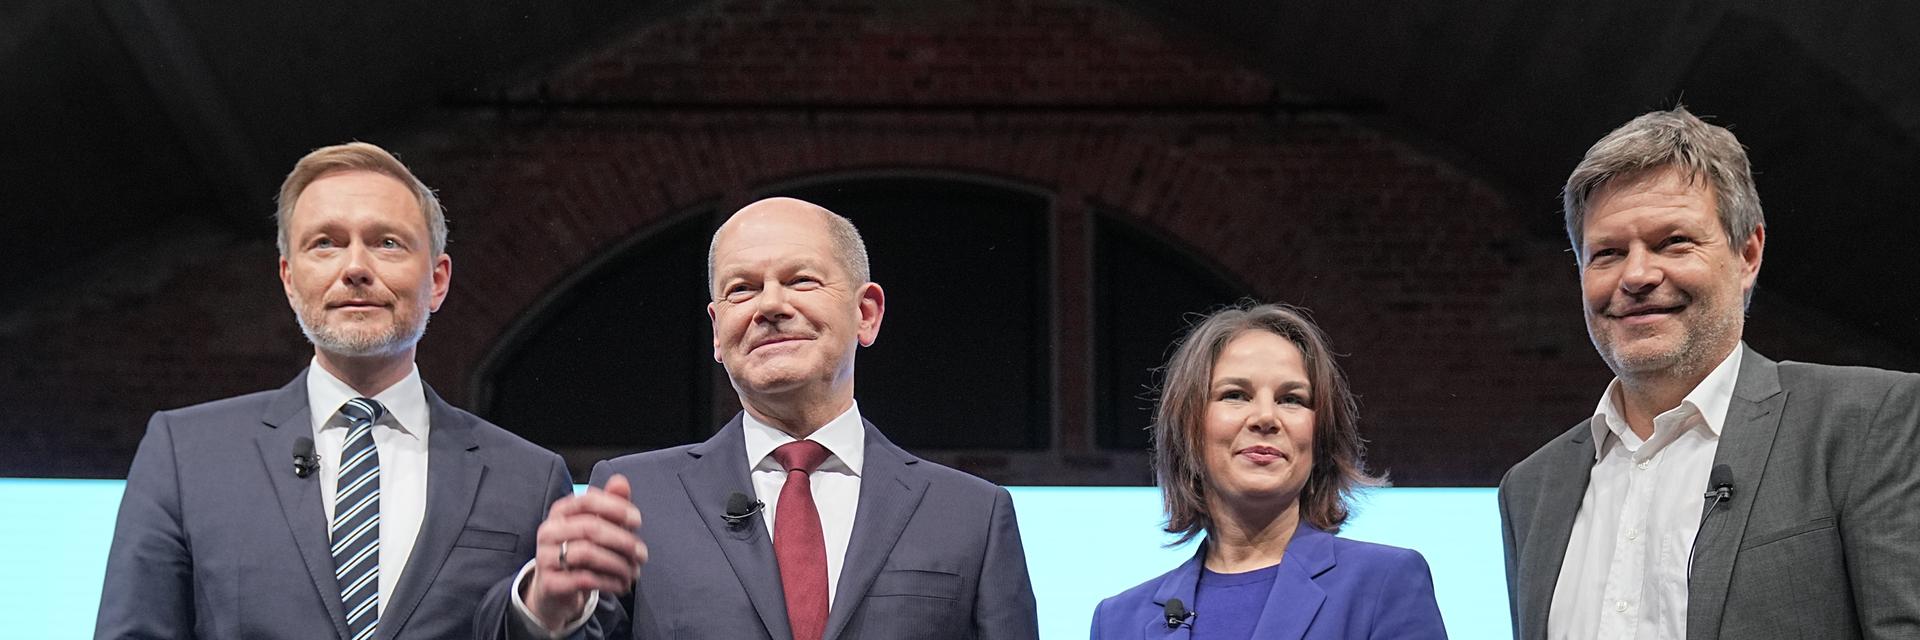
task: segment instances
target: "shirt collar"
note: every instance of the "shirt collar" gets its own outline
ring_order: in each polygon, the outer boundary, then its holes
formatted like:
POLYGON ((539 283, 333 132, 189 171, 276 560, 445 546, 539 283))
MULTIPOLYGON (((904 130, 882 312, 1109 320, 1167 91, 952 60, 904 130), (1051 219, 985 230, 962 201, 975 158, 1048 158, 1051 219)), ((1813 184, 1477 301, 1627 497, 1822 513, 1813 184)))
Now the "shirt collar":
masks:
MULTIPOLYGON (((831 455, 821 465, 820 470, 844 473, 860 477, 864 456, 864 424, 856 401, 845 411, 805 438, 817 442, 827 449, 831 455)), ((772 451, 779 446, 797 440, 785 432, 759 421, 749 412, 742 411, 742 419, 747 461, 750 469, 765 467, 780 471, 779 463, 771 458, 772 451)))
MULTIPOLYGON (((425 388, 415 363, 406 377, 372 397, 386 408, 386 415, 376 422, 417 438, 425 436, 429 427, 429 412, 425 399, 425 388)), ((309 366, 306 386, 313 430, 316 435, 324 429, 347 426, 345 420, 337 411, 348 401, 361 395, 353 388, 330 373, 318 361, 316 356, 309 366)))
MULTIPOLYGON (((1711 437, 1717 438, 1722 432, 1745 348, 1744 342, 1740 342, 1699 384, 1684 397, 1680 405, 1657 416, 1655 440, 1660 439, 1659 425, 1685 413, 1698 413, 1711 437)), ((1620 382, 1617 376, 1608 386, 1596 408, 1590 426, 1596 461, 1603 455, 1610 435, 1624 442, 1639 440, 1627 425, 1618 397, 1620 382)))

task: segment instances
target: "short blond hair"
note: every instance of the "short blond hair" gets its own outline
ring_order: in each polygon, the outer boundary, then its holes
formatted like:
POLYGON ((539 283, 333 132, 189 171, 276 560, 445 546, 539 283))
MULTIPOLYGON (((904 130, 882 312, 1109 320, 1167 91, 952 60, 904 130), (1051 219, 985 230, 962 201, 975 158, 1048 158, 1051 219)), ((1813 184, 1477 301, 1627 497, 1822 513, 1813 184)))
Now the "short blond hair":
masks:
POLYGON ((344 171, 367 171, 391 177, 405 186, 414 196, 426 220, 431 236, 432 255, 437 256, 445 252, 448 234, 445 212, 433 191, 423 183, 395 156, 378 146, 358 141, 319 148, 302 157, 284 180, 276 198, 277 246, 281 257, 288 253, 288 226, 297 198, 312 182, 326 175, 344 171))

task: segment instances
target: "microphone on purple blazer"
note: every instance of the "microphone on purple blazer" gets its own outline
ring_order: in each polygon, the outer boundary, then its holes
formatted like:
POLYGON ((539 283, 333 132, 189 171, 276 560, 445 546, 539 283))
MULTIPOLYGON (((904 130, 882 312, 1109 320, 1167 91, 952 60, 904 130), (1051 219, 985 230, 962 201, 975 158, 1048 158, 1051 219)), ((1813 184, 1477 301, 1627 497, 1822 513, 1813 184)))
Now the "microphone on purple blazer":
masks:
POLYGON ((1180 598, 1171 598, 1165 603, 1163 611, 1168 629, 1176 629, 1184 625, 1188 625, 1197 613, 1188 610, 1180 598))

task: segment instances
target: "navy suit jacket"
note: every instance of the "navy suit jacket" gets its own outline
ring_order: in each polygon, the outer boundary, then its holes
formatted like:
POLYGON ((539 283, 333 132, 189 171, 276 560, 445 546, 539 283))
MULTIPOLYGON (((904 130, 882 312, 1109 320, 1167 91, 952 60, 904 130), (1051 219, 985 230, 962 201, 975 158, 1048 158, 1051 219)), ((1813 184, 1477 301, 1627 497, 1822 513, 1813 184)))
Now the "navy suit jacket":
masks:
MULTIPOLYGON (((1344 539, 1302 523, 1290 542, 1252 636, 1261 640, 1446 639, 1427 563, 1417 551, 1344 539)), ((1095 610, 1091 634, 1094 640, 1186 640, 1192 631, 1187 627, 1168 628, 1164 612, 1167 601, 1176 597, 1192 608, 1205 552, 1204 543, 1192 558, 1174 570, 1103 601, 1095 610)), ((1195 622, 1202 624, 1209 612, 1196 609, 1195 622)))
MULTIPOLYGON (((296 478, 290 461, 296 437, 312 435, 304 372, 284 388, 154 414, 131 467, 112 543, 95 633, 97 638, 342 638, 349 637, 334 571, 317 474, 296 478)), ((448 404, 427 388, 431 425, 426 511, 410 559, 382 615, 377 639, 470 638, 474 604, 500 576, 514 571, 533 555, 536 531, 552 501, 571 492, 569 474, 560 457, 448 404)))
MULTIPOLYGON (((823 639, 827 640, 1036 639, 1035 602, 1009 492, 979 478, 918 459, 887 441, 871 423, 866 424, 864 467, 854 525, 823 639)), ((779 575, 766 524, 757 517, 733 527, 721 518, 734 491, 753 496, 741 419, 737 416, 705 443, 619 457, 596 465, 591 483, 602 487, 612 474, 621 473, 633 483, 632 499, 644 517, 640 532, 651 554, 632 595, 620 599, 604 593, 593 619, 574 637, 651 639, 782 640, 792 637, 779 575)), ((511 577, 488 594, 479 622, 497 636, 516 636, 522 627, 509 617, 511 577)))

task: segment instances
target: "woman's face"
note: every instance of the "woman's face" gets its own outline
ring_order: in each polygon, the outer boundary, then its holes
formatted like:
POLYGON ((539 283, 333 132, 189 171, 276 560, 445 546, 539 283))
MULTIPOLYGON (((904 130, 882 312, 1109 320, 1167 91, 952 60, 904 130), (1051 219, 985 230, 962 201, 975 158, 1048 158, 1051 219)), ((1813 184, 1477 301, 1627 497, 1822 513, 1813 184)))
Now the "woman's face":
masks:
POLYGON ((1292 341, 1268 331, 1252 329, 1229 340, 1213 364, 1200 437, 1213 509, 1289 506, 1298 501, 1313 466, 1315 412, 1312 405, 1313 394, 1302 353, 1292 341))

